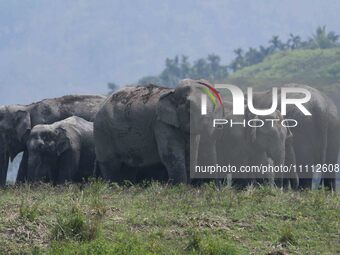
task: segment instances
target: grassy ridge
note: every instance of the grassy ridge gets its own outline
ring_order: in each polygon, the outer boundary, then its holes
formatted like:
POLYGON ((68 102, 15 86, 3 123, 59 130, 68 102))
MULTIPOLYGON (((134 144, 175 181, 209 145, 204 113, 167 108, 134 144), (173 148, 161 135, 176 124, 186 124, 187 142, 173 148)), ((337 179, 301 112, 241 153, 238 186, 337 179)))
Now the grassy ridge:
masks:
POLYGON ((236 72, 230 76, 227 82, 235 84, 240 86, 247 87, 251 86, 261 88, 267 88, 288 83, 300 83, 307 84, 320 89, 329 94, 331 93, 340 91, 340 47, 328 49, 299 50, 280 52, 272 55, 268 57, 261 63, 248 67, 236 72))
POLYGON ((99 182, 93 182, 85 187, 74 185, 67 185, 59 187, 52 187, 48 185, 26 186, 5 189, 0 191, 0 254, 147 254, 309 254, 336 254, 340 252, 339 236, 340 232, 340 197, 323 190, 301 192, 280 190, 267 187, 254 188, 250 187, 244 191, 237 191, 224 187, 218 192, 213 184, 208 184, 202 187, 194 187, 183 185, 172 187, 156 183, 146 186, 112 186, 99 182))

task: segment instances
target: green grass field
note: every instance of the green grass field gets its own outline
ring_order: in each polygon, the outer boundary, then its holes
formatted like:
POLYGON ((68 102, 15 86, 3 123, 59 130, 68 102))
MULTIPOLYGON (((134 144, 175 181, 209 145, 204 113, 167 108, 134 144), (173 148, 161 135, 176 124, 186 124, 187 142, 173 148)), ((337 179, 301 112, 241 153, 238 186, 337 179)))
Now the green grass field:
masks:
POLYGON ((69 185, 54 187, 44 184, 31 186, 26 185, 0 190, 0 254, 208 254, 212 255, 219 254, 340 254, 340 196, 325 190, 299 192, 295 191, 284 191, 264 186, 256 188, 252 187, 242 191, 237 191, 224 186, 219 192, 213 184, 207 184, 200 187, 182 186, 169 186, 156 183, 135 186, 131 185, 118 186, 95 181, 85 186, 69 185))

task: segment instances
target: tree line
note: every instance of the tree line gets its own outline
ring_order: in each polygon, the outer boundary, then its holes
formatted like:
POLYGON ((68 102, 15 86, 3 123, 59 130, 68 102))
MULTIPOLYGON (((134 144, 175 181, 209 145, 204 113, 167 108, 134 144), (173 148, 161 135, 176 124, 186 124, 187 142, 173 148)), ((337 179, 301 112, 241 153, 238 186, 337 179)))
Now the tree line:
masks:
MULTIPOLYGON (((188 56, 176 56, 173 58, 167 58, 165 61, 165 68, 159 75, 153 76, 145 76, 138 80, 138 84, 144 85, 151 84, 161 85, 171 87, 175 86, 179 80, 190 77, 190 78, 197 79, 203 78, 213 82, 221 82, 227 79, 228 75, 244 68, 261 62, 267 57, 275 53, 285 51, 289 51, 301 49, 326 49, 340 46, 339 41, 339 35, 332 31, 327 31, 326 26, 319 26, 311 36, 304 40, 298 35, 290 34, 288 40, 282 41, 276 34, 271 38, 266 46, 261 45, 257 48, 250 47, 250 48, 246 50, 239 48, 234 50, 235 57, 232 60, 228 65, 222 65, 220 56, 213 54, 208 55, 206 58, 200 58, 192 63, 189 60, 188 56)), ((119 87, 116 83, 109 83, 107 87, 112 91, 119 87)))

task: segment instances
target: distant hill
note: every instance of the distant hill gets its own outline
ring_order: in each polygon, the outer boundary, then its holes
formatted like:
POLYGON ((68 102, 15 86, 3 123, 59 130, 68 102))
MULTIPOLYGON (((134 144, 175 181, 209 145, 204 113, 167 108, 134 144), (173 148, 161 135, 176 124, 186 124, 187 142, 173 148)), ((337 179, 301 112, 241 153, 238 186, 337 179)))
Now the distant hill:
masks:
POLYGON ((267 57, 264 61, 258 64, 247 67, 230 75, 227 81, 229 83, 237 85, 242 87, 267 88, 293 82, 294 83, 301 83, 313 86, 323 91, 329 95, 335 96, 340 99, 340 47, 328 49, 299 50, 280 52, 267 57))

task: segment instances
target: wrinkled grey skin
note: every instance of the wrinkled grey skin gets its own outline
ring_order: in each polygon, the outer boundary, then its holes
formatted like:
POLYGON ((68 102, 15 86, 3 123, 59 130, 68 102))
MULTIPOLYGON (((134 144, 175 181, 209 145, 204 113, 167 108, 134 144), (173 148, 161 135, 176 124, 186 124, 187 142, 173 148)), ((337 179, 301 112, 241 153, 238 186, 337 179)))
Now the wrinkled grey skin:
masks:
MULTIPOLYGON (((222 126, 223 134, 217 143, 217 148, 218 162, 222 165, 233 165, 239 168, 240 166, 265 165, 282 165, 294 162, 294 153, 292 153, 292 134, 288 128, 283 127, 280 123, 276 122, 272 125, 271 122, 264 121, 264 126, 260 127, 252 127, 234 124, 232 127, 225 125, 222 126)), ((243 122, 244 119, 247 123, 249 119, 259 119, 263 120, 268 119, 276 119, 283 120, 280 112, 276 111, 272 114, 264 116, 256 116, 250 113, 247 108, 244 116, 232 115, 232 103, 224 101, 224 106, 225 118, 230 122, 231 118, 235 122, 243 122)), ((267 176, 263 176, 264 179, 271 179, 275 178, 277 185, 287 185, 287 182, 284 183, 281 177, 277 175, 269 175, 267 176)), ((251 174, 249 174, 249 179, 237 180, 236 183, 241 185, 248 184, 251 179, 252 180, 251 174)), ((295 175, 291 179, 291 184, 295 187, 298 181, 295 175)))
POLYGON ((48 125, 36 125, 32 130, 27 141, 28 157, 28 172, 27 177, 29 182, 40 181, 44 181, 51 182, 55 184, 61 184, 67 181, 81 182, 83 178, 90 177, 93 172, 95 157, 93 135, 93 123, 85 120, 79 117, 71 117, 64 120, 48 125))
MULTIPOLYGON (((305 88, 311 92, 311 100, 303 105, 311 112, 312 116, 306 116, 302 114, 302 112, 293 105, 287 105, 287 115, 283 117, 290 119, 296 119, 298 122, 298 126, 291 129, 294 138, 293 140, 293 144, 297 165, 302 165, 331 164, 337 163, 337 158, 339 149, 340 133, 339 119, 336 107, 332 101, 318 90, 308 86, 299 84, 286 84, 281 87, 292 87, 305 88)), ((264 92, 254 93, 254 106, 258 108, 266 108, 270 107, 272 102, 271 98, 271 90, 269 90, 264 92)), ((311 188, 312 182, 312 174, 309 178, 300 178, 300 188, 311 188)), ((325 185, 331 188, 335 188, 335 174, 332 176, 326 176, 331 178, 324 179, 325 185)), ((301 98, 301 94, 293 94, 289 93, 288 98, 301 98)), ((280 95, 279 97, 279 106, 280 104, 280 95)))
POLYGON ((4 177, 7 173, 7 168, 8 156, 13 160, 17 154, 23 151, 23 158, 20 165, 17 180, 19 182, 25 181, 27 174, 27 157, 26 142, 31 130, 35 125, 42 124, 50 124, 62 120, 71 116, 78 116, 92 122, 96 114, 106 97, 100 96, 68 96, 52 99, 46 99, 42 101, 28 105, 22 105, 0 106, 0 134, 6 138, 2 149, 0 171, 1 180, 2 185, 5 181, 4 177))
MULTIPOLYGON (((120 182, 132 174, 124 170, 123 165, 132 168, 141 168, 160 163, 164 165, 168 173, 169 183, 189 183, 189 151, 192 153, 193 160, 197 160, 197 152, 199 144, 199 137, 202 132, 211 140, 203 142, 210 147, 211 159, 216 161, 215 143, 216 139, 210 118, 201 118, 200 107, 201 85, 196 81, 187 79, 180 82, 178 86, 174 89, 159 87, 151 85, 147 87, 126 87, 108 97, 98 114, 94 123, 94 131, 96 155, 102 177, 108 180, 120 182), (190 137, 195 145, 189 150, 190 137), (197 116, 197 119, 190 118, 190 110, 192 116, 197 116), (211 127, 206 129, 208 121, 211 127), (192 136, 189 135, 191 125, 192 136)), ((211 109, 212 102, 208 101, 208 109, 211 109)), ((213 114, 209 114, 212 119, 213 114)))

